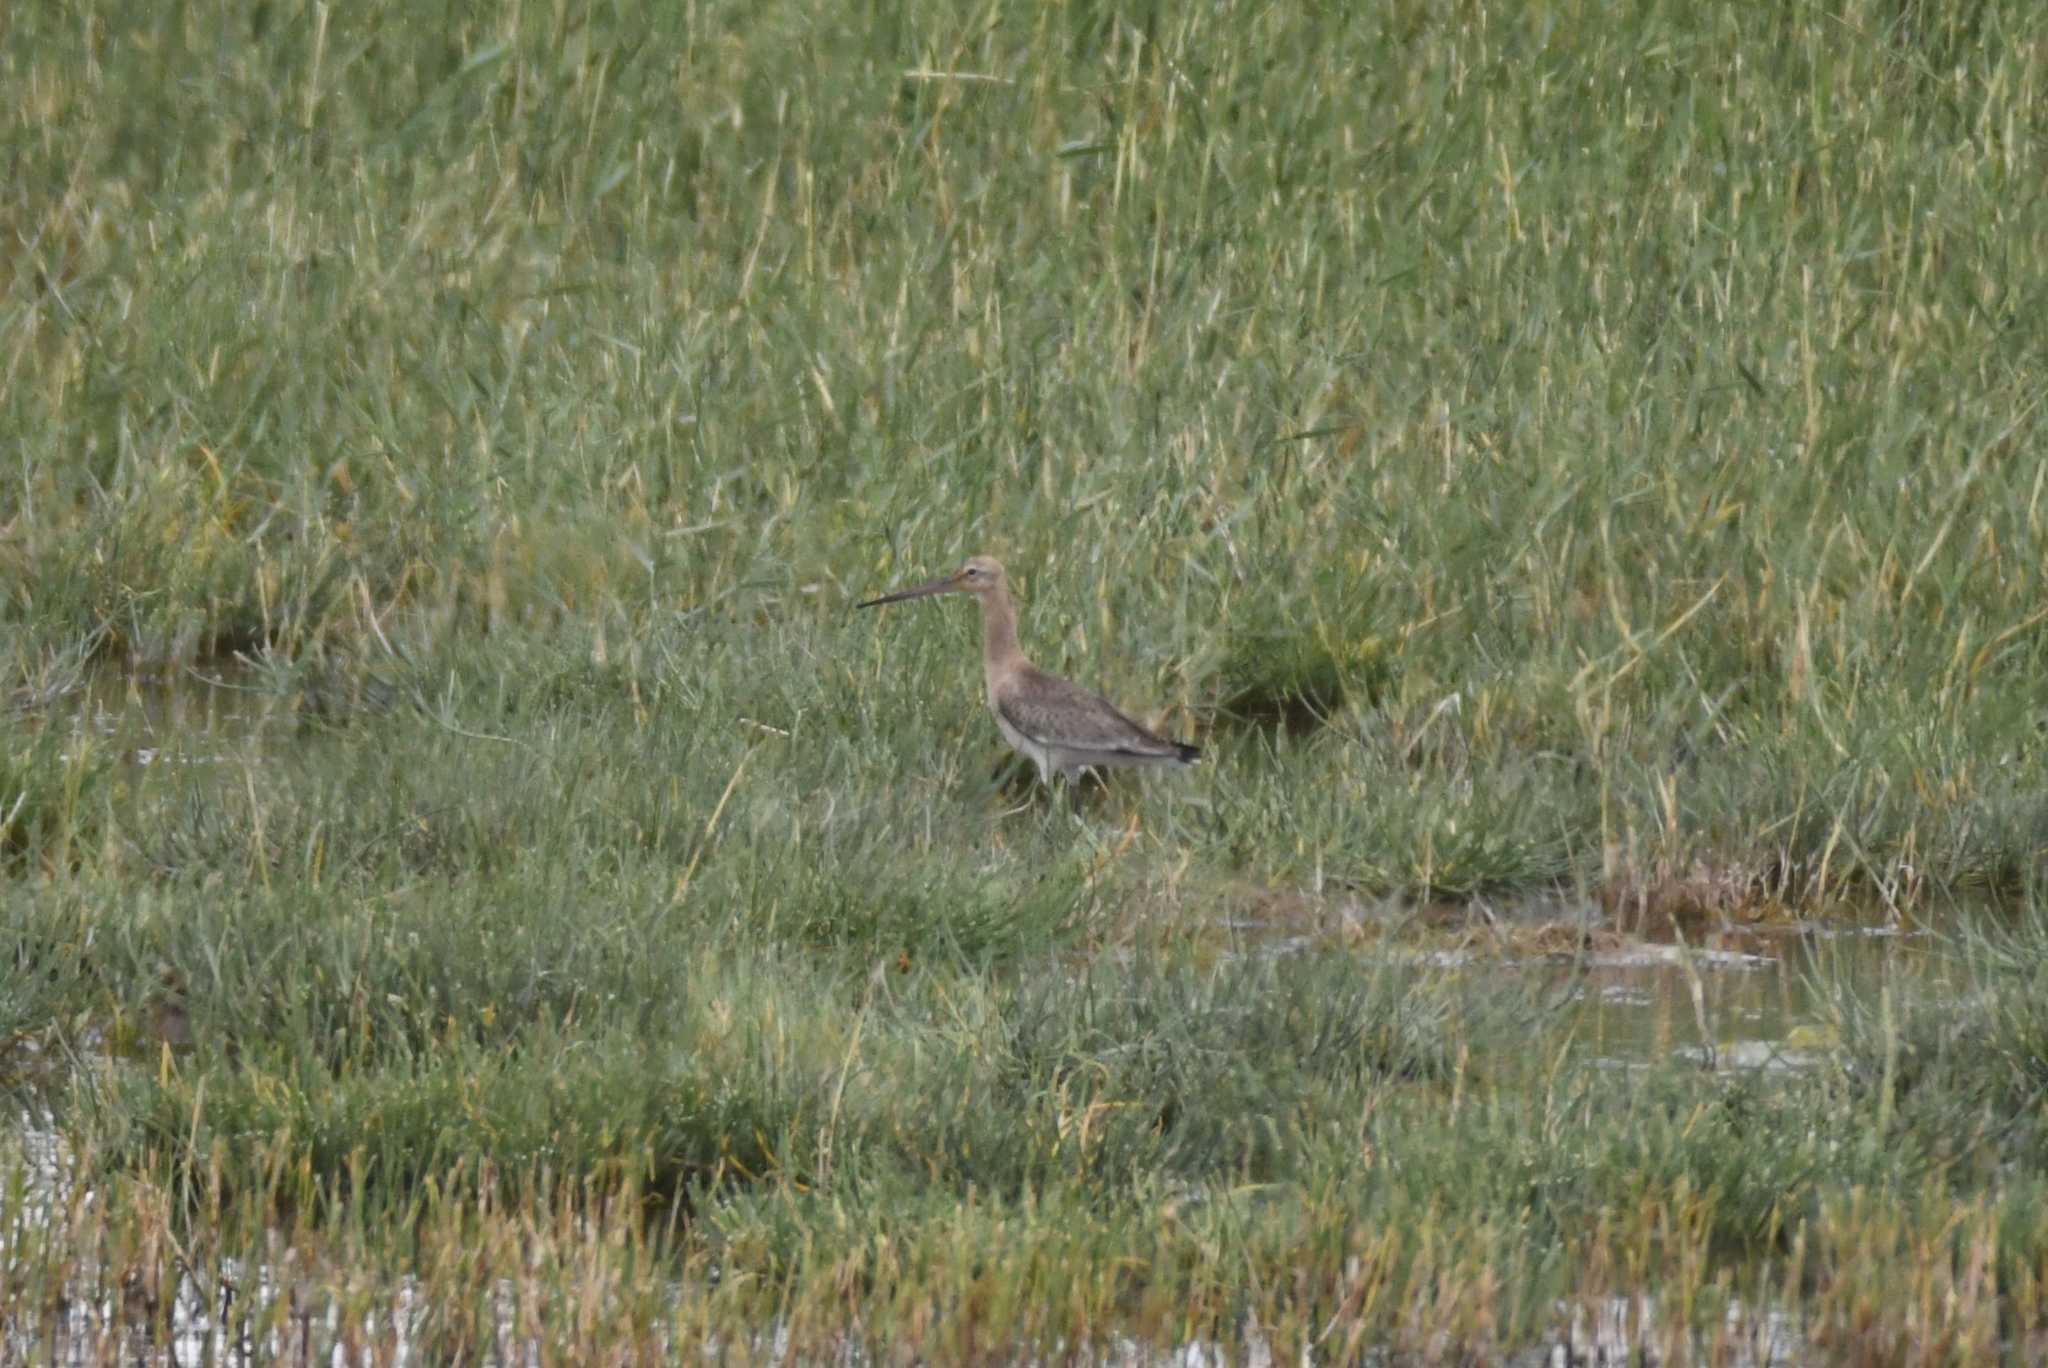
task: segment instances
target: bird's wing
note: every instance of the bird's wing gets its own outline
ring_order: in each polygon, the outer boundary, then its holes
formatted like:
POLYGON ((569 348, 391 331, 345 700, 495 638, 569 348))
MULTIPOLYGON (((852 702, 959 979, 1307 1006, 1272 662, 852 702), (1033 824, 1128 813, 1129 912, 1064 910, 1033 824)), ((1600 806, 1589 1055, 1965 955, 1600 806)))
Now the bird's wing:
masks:
POLYGON ((1176 758, 1190 748, 1157 735, 1123 714, 1105 699, 1073 683, 1030 667, 996 697, 995 708, 1009 725, 1036 743, 1071 750, 1090 750, 1144 757, 1176 758))

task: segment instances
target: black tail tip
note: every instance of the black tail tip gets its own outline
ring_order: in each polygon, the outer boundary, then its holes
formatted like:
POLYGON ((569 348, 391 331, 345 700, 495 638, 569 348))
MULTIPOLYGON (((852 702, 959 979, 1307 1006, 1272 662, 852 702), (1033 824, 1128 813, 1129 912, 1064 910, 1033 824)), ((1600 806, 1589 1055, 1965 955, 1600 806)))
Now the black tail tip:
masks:
POLYGON ((1193 765, 1199 763, 1202 753, 1199 747, 1184 743, 1177 743, 1177 761, 1183 765, 1193 765))

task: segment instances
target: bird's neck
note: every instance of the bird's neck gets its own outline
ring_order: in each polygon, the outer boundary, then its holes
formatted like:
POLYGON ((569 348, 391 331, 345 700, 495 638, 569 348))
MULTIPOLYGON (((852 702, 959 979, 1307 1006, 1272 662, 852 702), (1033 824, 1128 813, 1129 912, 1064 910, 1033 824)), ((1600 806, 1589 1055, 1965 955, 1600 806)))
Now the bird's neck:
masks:
POLYGON ((1014 609, 1006 593, 1000 587, 979 596, 983 628, 985 664, 990 674, 1022 657, 1017 637, 1014 609))

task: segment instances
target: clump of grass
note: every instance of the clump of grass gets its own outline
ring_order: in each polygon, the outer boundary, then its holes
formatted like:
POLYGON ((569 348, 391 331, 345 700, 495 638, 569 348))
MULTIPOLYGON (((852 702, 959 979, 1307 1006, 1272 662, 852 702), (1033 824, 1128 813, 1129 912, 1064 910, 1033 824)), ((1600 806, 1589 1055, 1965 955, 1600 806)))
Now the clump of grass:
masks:
POLYGON ((819 949, 839 947, 864 957, 891 949, 903 964, 937 958, 943 963, 993 967, 1025 955, 1041 955, 1088 931, 1100 895, 1090 888, 1091 862, 1069 859, 1048 870, 1019 870, 996 873, 931 866, 882 871, 858 886, 832 881, 816 889, 791 916, 764 931, 819 949))
POLYGON ((18 735, 0 751, 0 867, 11 873, 59 874, 82 862, 99 859, 108 828, 108 792, 114 773, 114 760, 84 729, 68 732, 46 725, 27 736, 18 735))
POLYGON ((1355 695, 1367 706, 1384 691, 1386 668, 1380 644, 1372 639, 1346 639, 1342 633, 1319 621, 1305 624, 1248 623, 1232 627, 1229 650, 1219 672, 1220 712, 1227 719, 1263 726, 1280 727, 1297 736, 1313 732, 1355 695))
POLYGON ((36 644, 18 636, 14 641, 15 656, 6 668, 14 680, 0 696, 0 709, 12 720, 46 716, 49 709, 79 695, 90 681, 92 664, 102 648, 97 634, 89 632, 36 644))
POLYGON ((1963 933, 1959 952, 1945 977, 1932 981, 1892 980, 1875 999, 1838 992, 1829 998, 1830 1023, 1843 1042, 1845 1077, 1882 1132, 1924 1131, 1938 1137, 1944 1162, 1975 1171, 2048 1149, 2048 1132, 2039 1105, 2048 1092, 2048 1010, 2041 1006, 2048 925, 2035 903, 2008 925, 1973 926, 1963 933))

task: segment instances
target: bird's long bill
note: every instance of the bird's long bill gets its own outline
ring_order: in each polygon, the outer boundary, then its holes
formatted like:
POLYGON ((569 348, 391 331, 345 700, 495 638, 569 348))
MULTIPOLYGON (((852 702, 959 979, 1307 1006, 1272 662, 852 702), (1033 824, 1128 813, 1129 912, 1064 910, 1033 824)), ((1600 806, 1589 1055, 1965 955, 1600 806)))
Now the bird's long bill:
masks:
POLYGON ((862 608, 897 602, 957 590, 960 584, 960 575, 956 573, 920 585, 892 592, 855 605, 862 608))

